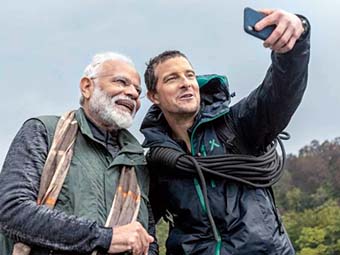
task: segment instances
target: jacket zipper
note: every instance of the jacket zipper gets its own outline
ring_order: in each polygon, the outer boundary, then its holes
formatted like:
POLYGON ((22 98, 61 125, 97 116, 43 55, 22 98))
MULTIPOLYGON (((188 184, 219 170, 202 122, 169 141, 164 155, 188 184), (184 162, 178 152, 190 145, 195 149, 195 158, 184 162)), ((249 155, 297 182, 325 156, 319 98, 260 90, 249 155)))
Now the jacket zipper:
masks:
MULTIPOLYGON (((201 187, 197 179, 198 178, 194 178, 194 183, 197 195, 198 195, 201 206, 204 214, 206 215, 206 205, 204 201, 203 194, 201 187)), ((209 122, 214 120, 224 115, 229 112, 229 108, 228 111, 226 111, 218 115, 213 118, 203 122, 199 123, 194 129, 191 135, 190 143, 191 145, 191 151, 192 155, 195 155, 195 152, 193 144, 193 140, 194 134, 197 129, 201 124, 209 122)), ((220 255, 221 249, 221 237, 219 232, 217 228, 215 229, 218 234, 218 240, 216 240, 215 253, 214 255, 220 255)))

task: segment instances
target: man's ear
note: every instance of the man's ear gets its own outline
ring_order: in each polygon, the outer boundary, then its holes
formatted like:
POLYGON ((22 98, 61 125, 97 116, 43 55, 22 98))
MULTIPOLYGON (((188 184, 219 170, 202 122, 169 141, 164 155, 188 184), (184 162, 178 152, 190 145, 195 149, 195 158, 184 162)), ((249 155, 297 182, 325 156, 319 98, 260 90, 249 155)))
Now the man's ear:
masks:
POLYGON ((81 94, 83 95, 84 99, 88 100, 91 96, 93 92, 94 86, 94 85, 90 78, 86 77, 82 77, 82 79, 80 81, 80 86, 81 94))
POLYGON ((157 92, 155 91, 148 91, 147 94, 148 99, 152 102, 157 105, 159 104, 159 96, 157 92))

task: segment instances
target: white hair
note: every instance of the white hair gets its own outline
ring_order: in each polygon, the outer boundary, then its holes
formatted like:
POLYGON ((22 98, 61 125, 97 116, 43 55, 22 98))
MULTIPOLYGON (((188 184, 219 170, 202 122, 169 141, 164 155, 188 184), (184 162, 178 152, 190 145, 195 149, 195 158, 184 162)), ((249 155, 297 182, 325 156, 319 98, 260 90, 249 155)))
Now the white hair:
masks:
POLYGON ((95 76, 96 75, 99 68, 104 62, 111 60, 120 60, 125 62, 133 66, 135 66, 132 60, 128 57, 119 53, 111 52, 106 52, 102 53, 99 53, 93 56, 91 63, 85 68, 83 75, 90 78, 95 76))
MULTIPOLYGON (((120 60, 129 64, 134 67, 136 67, 135 66, 132 60, 128 57, 119 53, 113 52, 105 52, 103 53, 98 53, 94 55, 91 62, 85 69, 83 73, 84 78, 85 77, 92 78, 97 74, 98 70, 102 65, 105 62, 111 60, 120 60)), ((84 105, 84 98, 81 94, 80 101, 80 105, 84 105)))

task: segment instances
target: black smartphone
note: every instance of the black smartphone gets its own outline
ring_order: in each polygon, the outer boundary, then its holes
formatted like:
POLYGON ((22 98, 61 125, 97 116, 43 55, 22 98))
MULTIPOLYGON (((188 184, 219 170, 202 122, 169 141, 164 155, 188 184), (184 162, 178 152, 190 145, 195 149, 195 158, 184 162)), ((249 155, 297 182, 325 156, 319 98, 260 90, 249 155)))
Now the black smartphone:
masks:
POLYGON ((244 28, 245 32, 254 36, 260 39, 265 40, 268 38, 275 28, 276 26, 274 25, 268 26, 263 29, 260 31, 256 31, 255 28, 255 24, 263 18, 265 17, 265 14, 259 12, 251 8, 247 7, 244 10, 244 28))

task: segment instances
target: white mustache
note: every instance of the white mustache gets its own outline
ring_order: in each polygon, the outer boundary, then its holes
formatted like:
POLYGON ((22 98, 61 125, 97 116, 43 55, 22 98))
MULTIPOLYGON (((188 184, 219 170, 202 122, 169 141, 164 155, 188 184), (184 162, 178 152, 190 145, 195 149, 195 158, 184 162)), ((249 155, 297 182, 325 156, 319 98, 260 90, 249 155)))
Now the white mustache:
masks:
POLYGON ((134 116, 136 112, 136 106, 137 104, 135 100, 133 100, 129 97, 125 95, 116 95, 111 98, 111 101, 113 105, 119 100, 125 100, 132 104, 133 106, 132 116, 134 116))

